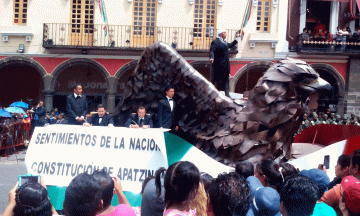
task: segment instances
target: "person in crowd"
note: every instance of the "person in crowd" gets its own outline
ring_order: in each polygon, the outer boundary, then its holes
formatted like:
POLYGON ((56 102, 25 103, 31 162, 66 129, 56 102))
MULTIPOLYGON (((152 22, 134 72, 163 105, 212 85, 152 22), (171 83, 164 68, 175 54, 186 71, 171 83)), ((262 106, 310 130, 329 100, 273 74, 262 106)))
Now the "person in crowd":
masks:
POLYGON ((340 125, 349 125, 350 123, 347 115, 343 115, 341 119, 340 125))
POLYGON ((80 216, 78 215, 87 216, 95 216, 102 208, 102 204, 101 200, 102 196, 102 191, 100 183, 91 175, 87 173, 82 173, 75 177, 70 183, 66 189, 65 194, 65 198, 63 204, 63 208, 66 216, 80 216))
POLYGON ((208 203, 207 208, 208 216, 230 216, 234 215, 241 216, 245 216, 249 209, 252 199, 251 191, 248 182, 241 176, 234 172, 229 173, 219 174, 217 178, 213 180, 210 186, 208 197, 208 203))
POLYGON ((57 119, 57 117, 55 115, 54 109, 52 112, 51 110, 50 117, 50 124, 55 124, 57 119))
POLYGON ((280 193, 280 209, 281 215, 286 216, 308 216, 312 215, 317 201, 318 201, 318 190, 319 190, 317 185, 314 181, 307 177, 300 175, 294 175, 286 180, 281 188, 280 193))
POLYGON ((101 104, 97 106, 97 113, 88 118, 87 122, 86 122, 82 125, 87 126, 91 126, 89 125, 98 126, 104 126, 113 127, 114 123, 112 116, 106 113, 106 111, 105 107, 101 104))
POLYGON ((58 108, 54 108, 54 115, 57 116, 60 114, 58 110, 58 108))
POLYGON ((190 204, 195 197, 196 196, 200 181, 200 173, 197 167, 193 163, 186 161, 181 161, 173 164, 169 167, 165 175, 164 183, 165 189, 165 205, 164 216, 177 215, 192 216, 196 216, 196 209, 191 209, 190 204))
POLYGON ((116 216, 127 215, 131 216, 135 216, 135 214, 123 192, 120 180, 117 177, 111 178, 105 169, 100 171, 95 171, 92 175, 100 184, 101 191, 102 209, 96 213, 97 215, 116 216), (114 193, 117 195, 119 205, 115 207, 111 205, 111 203, 114 193))
POLYGON ((326 174, 326 173, 319 169, 312 169, 308 170, 302 170, 299 174, 308 177, 314 181, 317 185, 319 190, 318 191, 318 200, 315 206, 314 211, 312 215, 315 216, 321 216, 319 215, 328 216, 336 216, 336 213, 334 209, 325 203, 321 201, 321 198, 325 192, 328 188, 330 181, 329 177, 326 174))
POLYGON ((51 203, 47 192, 46 187, 42 182, 41 184, 37 183, 28 183, 22 184, 19 188, 17 183, 9 193, 9 202, 2 216, 45 216, 58 215, 56 211, 53 207, 51 203))
POLYGON ((304 130, 310 126, 310 122, 308 118, 308 114, 305 113, 303 117, 303 119, 302 123, 300 127, 301 130, 304 130))
POLYGON ((277 191, 274 189, 270 187, 263 187, 261 183, 257 178, 253 176, 250 176, 246 179, 249 184, 253 197, 249 210, 246 215, 247 216, 280 216, 280 197, 277 191))
POLYGON ((46 113, 46 110, 44 106, 44 102, 43 101, 39 101, 39 102, 36 107, 36 108, 31 110, 31 111, 34 117, 35 126, 37 126, 41 127, 45 125, 46 121, 45 117, 46 113))
MULTIPOLYGON (((328 42, 333 42, 334 38, 333 35, 328 31, 330 30, 326 30, 325 33, 325 41, 328 42)), ((329 112, 330 113, 325 113, 328 115, 331 113, 329 112)))
POLYGON ((48 111, 45 115, 45 125, 51 124, 50 114, 48 111))
POLYGON ((175 93, 174 88, 173 86, 167 86, 165 90, 166 90, 166 98, 163 99, 159 101, 158 108, 158 123, 160 128, 168 128, 172 130, 178 131, 179 127, 178 126, 176 112, 176 103, 173 98, 175 93))
POLYGON ((349 169, 350 165, 351 157, 350 155, 340 155, 338 159, 335 168, 335 177, 330 183, 328 188, 329 190, 333 188, 335 185, 340 184, 343 178, 349 175, 349 169))
POLYGON ((360 214, 360 181, 354 177, 352 176, 347 176, 342 180, 341 185, 343 192, 341 196, 339 207, 341 211, 343 216, 359 216, 360 214))
POLYGON ((87 113, 88 107, 86 96, 82 95, 83 90, 81 85, 79 84, 78 84, 73 87, 73 93, 67 96, 66 103, 66 108, 68 116, 68 120, 69 124, 77 125, 81 125, 84 123, 85 117, 87 113))
POLYGON ((217 89, 220 87, 224 88, 225 96, 230 97, 229 93, 230 89, 229 80, 230 71, 229 54, 228 49, 234 47, 238 42, 238 38, 231 43, 227 43, 225 40, 227 35, 226 30, 222 29, 218 31, 218 35, 216 39, 212 41, 210 48, 210 64, 211 62, 213 68, 214 74, 212 81, 212 82, 217 89))
POLYGON ((205 172, 201 172, 200 177, 200 181, 204 186, 204 188, 205 190, 207 194, 210 187, 210 185, 213 179, 213 177, 209 174, 205 172))
POLYGON ((328 115, 328 120, 327 118, 326 124, 332 124, 333 121, 335 117, 335 114, 334 113, 330 113, 330 115, 328 115))
POLYGON ((66 118, 65 119, 65 114, 64 113, 60 113, 57 118, 56 124, 67 124, 68 122, 66 118))
POLYGON ((327 114, 323 114, 323 117, 322 124, 326 124, 326 123, 328 120, 328 115, 327 114))
POLYGON ((295 175, 299 173, 299 170, 297 169, 291 164, 284 162, 283 162, 279 164, 280 168, 279 169, 280 174, 282 174, 282 177, 285 179, 293 175, 295 175))
POLYGON ((313 34, 315 35, 321 33, 319 32, 323 32, 323 34, 326 30, 326 26, 320 21, 322 20, 318 20, 316 26, 314 27, 313 34))
POLYGON ((164 168, 159 168, 155 173, 155 178, 149 177, 151 178, 147 178, 149 182, 145 183, 146 180, 144 181, 142 190, 141 213, 142 216, 162 216, 164 212, 165 206, 165 200, 164 177, 164 172, 167 170, 164 168))
POLYGON ((140 106, 138 109, 136 114, 132 114, 125 124, 126 127, 135 128, 141 128, 145 129, 149 128, 153 128, 153 123, 152 118, 151 116, 146 114, 146 109, 144 106, 140 106))
MULTIPOLYGON (((339 204, 341 196, 341 184, 336 184, 332 189, 325 192, 321 200, 330 206, 333 207, 337 214, 337 215, 341 215, 341 211, 339 208, 339 204)), ((349 172, 350 176, 351 175, 358 179, 360 179, 360 149, 358 149, 352 152, 350 163, 349 172)))
MULTIPOLYGON (((346 43, 347 41, 347 37, 349 37, 350 33, 351 32, 347 31, 347 27, 344 26, 344 27, 337 32, 337 41, 340 42, 346 43)), ((347 45, 341 45, 341 51, 344 51, 346 46, 347 45)))
POLYGON ((249 177, 250 176, 254 176, 254 165, 252 163, 248 162, 239 162, 237 165, 236 163, 235 172, 238 174, 244 177, 245 178, 249 177))
POLYGON ((205 190, 204 185, 200 182, 195 198, 191 201, 190 205, 190 209, 196 209, 196 216, 207 216, 207 209, 206 211, 207 205, 207 194, 205 190))
POLYGON ((263 186, 266 186, 271 187, 275 189, 277 188, 278 184, 282 184, 284 180, 284 177, 280 168, 279 164, 272 160, 267 159, 261 161, 256 165, 255 172, 255 176, 259 179, 263 186))

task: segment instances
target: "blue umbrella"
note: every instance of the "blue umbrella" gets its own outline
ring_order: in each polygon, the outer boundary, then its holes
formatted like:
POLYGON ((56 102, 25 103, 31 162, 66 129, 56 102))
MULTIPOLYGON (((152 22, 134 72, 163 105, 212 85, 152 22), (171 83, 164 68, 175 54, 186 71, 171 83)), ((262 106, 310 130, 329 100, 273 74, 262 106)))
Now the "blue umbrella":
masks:
POLYGON ((5 109, 7 111, 11 113, 20 113, 18 114, 22 113, 26 113, 25 112, 22 108, 16 107, 9 107, 5 109))
POLYGON ((3 109, 0 109, 0 117, 10 117, 11 119, 12 116, 9 112, 3 109))
POLYGON ((29 106, 27 103, 19 101, 13 103, 9 106, 11 107, 15 107, 26 108, 26 110, 29 106))

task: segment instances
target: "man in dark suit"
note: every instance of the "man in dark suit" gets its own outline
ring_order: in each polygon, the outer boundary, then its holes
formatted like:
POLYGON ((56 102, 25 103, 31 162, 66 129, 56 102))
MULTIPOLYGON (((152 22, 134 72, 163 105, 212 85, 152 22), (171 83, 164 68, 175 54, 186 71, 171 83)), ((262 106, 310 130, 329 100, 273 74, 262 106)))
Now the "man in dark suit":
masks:
POLYGON ((66 107, 68 115, 68 120, 69 124, 78 125, 82 125, 85 119, 86 113, 87 115, 88 106, 86 96, 82 95, 82 87, 81 85, 77 85, 73 87, 74 93, 67 96, 66 105, 66 107))
POLYGON ((213 41, 212 41, 210 49, 210 62, 212 63, 213 71, 212 82, 218 90, 220 88, 218 87, 224 88, 225 94, 227 97, 231 97, 229 95, 230 88, 229 81, 230 70, 229 55, 228 49, 233 47, 238 43, 237 39, 235 40, 231 43, 227 43, 225 40, 227 34, 225 30, 219 30, 218 33, 218 37, 213 41))
POLYGON ((97 108, 97 113, 92 115, 90 118, 88 118, 87 122, 82 125, 86 126, 90 126, 91 123, 92 125, 93 126, 104 126, 113 127, 114 123, 112 116, 106 113, 106 110, 104 106, 100 104, 97 108))
POLYGON ((174 87, 170 86, 166 88, 166 98, 163 99, 159 101, 158 108, 158 123, 160 128, 168 128, 173 130, 178 131, 177 118, 176 120, 175 112, 176 104, 174 100, 173 101, 174 91, 174 87))
POLYGON ((39 126, 41 127, 45 125, 46 121, 45 117, 46 113, 46 108, 44 106, 44 102, 40 100, 35 110, 33 109, 29 111, 33 113, 34 123, 35 121, 35 126, 39 126))
POLYGON ((125 124, 126 127, 135 128, 142 128, 144 129, 149 128, 153 128, 153 124, 152 119, 150 115, 146 115, 146 111, 145 107, 141 106, 138 109, 136 114, 132 114, 125 124))

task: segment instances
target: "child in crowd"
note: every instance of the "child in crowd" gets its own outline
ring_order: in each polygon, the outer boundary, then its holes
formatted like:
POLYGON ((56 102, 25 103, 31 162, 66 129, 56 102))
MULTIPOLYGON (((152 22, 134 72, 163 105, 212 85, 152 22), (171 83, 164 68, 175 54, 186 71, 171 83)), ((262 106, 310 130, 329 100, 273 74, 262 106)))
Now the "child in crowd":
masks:
POLYGON ((144 216, 162 216, 165 208, 164 203, 165 190, 164 189, 164 180, 163 173, 167 170, 164 168, 159 168, 155 173, 155 178, 151 177, 149 177, 143 182, 141 194, 142 195, 141 208, 141 215, 144 216))
POLYGON ((199 187, 200 177, 200 173, 197 167, 193 163, 186 161, 181 161, 171 165, 168 169, 166 173, 164 181, 165 189, 165 205, 164 216, 196 216, 196 209, 191 209, 190 204, 195 197, 197 193, 199 187))

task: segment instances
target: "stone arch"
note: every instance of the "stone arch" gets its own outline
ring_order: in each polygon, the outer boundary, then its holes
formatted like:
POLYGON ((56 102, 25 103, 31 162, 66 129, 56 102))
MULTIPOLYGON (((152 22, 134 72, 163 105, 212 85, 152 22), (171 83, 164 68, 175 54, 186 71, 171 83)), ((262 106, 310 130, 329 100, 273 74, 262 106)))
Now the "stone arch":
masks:
POLYGON ((120 86, 120 81, 123 81, 124 86, 123 86, 124 88, 128 79, 131 75, 135 69, 138 63, 138 60, 134 60, 132 61, 127 63, 120 68, 115 74, 114 92, 119 95, 120 91, 121 93, 120 86))
POLYGON ((318 72, 320 76, 321 77, 330 83, 334 88, 335 93, 333 93, 333 98, 330 98, 330 103, 332 99, 336 99, 337 100, 337 104, 336 104, 338 109, 337 112, 342 114, 344 111, 344 98, 346 93, 345 86, 345 81, 344 79, 338 71, 332 66, 328 64, 322 63, 314 63, 309 65, 318 72))
POLYGON ((314 63, 309 65, 317 71, 320 70, 326 71, 327 72, 335 78, 336 82, 336 83, 339 87, 339 95, 340 97, 344 97, 346 92, 345 89, 345 81, 344 79, 338 71, 332 66, 328 64, 320 63, 314 63))
POLYGON ((0 60, 0 79, 1 86, 0 88, 2 93, 0 101, 2 102, 2 105, 8 105, 12 101, 26 99, 33 99, 33 103, 37 103, 38 100, 44 100, 44 90, 46 85, 46 81, 47 73, 43 66, 35 60, 26 57, 20 56, 14 56, 10 57, 7 57, 0 60))
POLYGON ((118 81, 121 77, 122 76, 127 72, 132 69, 135 69, 138 63, 138 60, 134 60, 132 61, 131 61, 122 66, 115 74, 114 76, 116 77, 116 81, 118 81))
POLYGON ((29 66, 34 68, 39 72, 41 77, 42 77, 44 82, 45 82, 44 77, 47 73, 43 66, 36 61, 32 59, 20 56, 14 56, 10 57, 7 57, 0 60, 0 71, 3 67, 11 65, 17 65, 21 64, 29 66))
MULTIPOLYGON (((239 92, 239 89, 241 89, 239 85, 241 84, 240 82, 244 77, 245 76, 249 75, 249 72, 253 71, 257 71, 260 73, 264 72, 274 64, 273 62, 269 61, 257 61, 248 64, 245 66, 239 69, 237 73, 235 75, 230 81, 230 85, 231 91, 233 91, 238 93, 242 93, 244 92, 239 92)), ((252 84, 246 88, 244 89, 250 90, 253 86, 251 85, 255 85, 257 81, 262 75, 263 74, 252 74, 252 78, 255 80, 252 80, 252 84)))
POLYGON ((209 81, 211 82, 212 74, 211 65, 209 61, 195 61, 188 63, 195 69, 203 76, 209 81))
POLYGON ((92 67, 98 71, 100 71, 106 81, 108 86, 109 86, 109 82, 108 78, 110 75, 108 71, 99 63, 93 60, 94 59, 80 58, 73 58, 75 59, 70 59, 62 63, 56 67, 52 73, 53 78, 51 82, 50 90, 54 92, 55 88, 56 81, 60 74, 67 69, 73 66, 81 65, 85 64, 88 66, 92 67))

